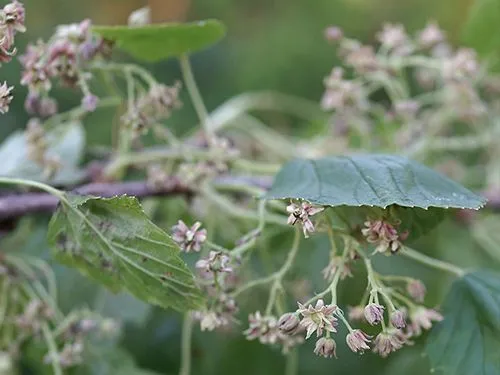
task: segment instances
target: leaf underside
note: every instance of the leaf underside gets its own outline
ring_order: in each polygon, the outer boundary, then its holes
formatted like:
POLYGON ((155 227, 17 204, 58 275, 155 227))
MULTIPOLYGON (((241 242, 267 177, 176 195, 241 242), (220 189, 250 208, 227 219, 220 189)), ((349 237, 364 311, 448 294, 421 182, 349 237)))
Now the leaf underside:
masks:
POLYGON ((444 375, 500 375, 500 275, 489 271, 479 271, 468 274, 454 283, 451 291, 444 304, 444 321, 434 327, 428 339, 426 350, 432 365, 435 370, 444 375))
POLYGON ((400 156, 379 154, 367 155, 337 156, 314 160, 302 159, 294 160, 286 164, 276 176, 273 185, 264 198, 269 199, 302 199, 314 204, 332 206, 372 206, 385 208, 391 205, 397 205, 405 207, 416 207, 426 209, 430 207, 480 209, 485 203, 485 199, 473 193, 464 187, 444 176, 423 165, 400 156))
POLYGON ((55 213, 49 225, 48 238, 56 259, 65 265, 77 268, 85 275, 103 284, 115 292, 125 289, 141 300, 166 308, 170 307, 180 311, 203 307, 204 299, 195 283, 193 275, 179 255, 180 249, 168 235, 149 220, 136 198, 125 196, 110 198, 98 198, 78 196, 68 196, 70 204, 62 204, 55 213))
POLYGON ((103 38, 116 41, 117 45, 137 59, 149 62, 155 62, 175 56, 192 53, 205 48, 219 41, 225 34, 225 28, 223 24, 215 19, 195 22, 178 24, 174 23, 155 24, 136 27, 120 26, 94 26, 92 30, 103 37, 103 38))

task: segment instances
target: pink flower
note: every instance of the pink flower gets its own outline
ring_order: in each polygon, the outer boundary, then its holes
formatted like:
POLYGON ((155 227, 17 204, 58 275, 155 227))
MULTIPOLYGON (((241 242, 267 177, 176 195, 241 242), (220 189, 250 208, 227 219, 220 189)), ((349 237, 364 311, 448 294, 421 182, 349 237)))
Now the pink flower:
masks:
POLYGON ((348 320, 350 321, 354 321, 361 322, 365 320, 364 311, 364 307, 362 306, 349 306, 348 309, 348 320))
POLYGON ((300 206, 296 204, 292 203, 287 206, 286 210, 289 214, 287 223, 290 225, 295 225, 298 221, 302 224, 304 236, 308 239, 308 233, 314 232, 315 228, 312 222, 309 217, 314 215, 324 210, 324 207, 315 207, 310 204, 306 202, 302 202, 300 206))
POLYGON ((230 257, 220 251, 210 251, 208 258, 203 258, 197 261, 195 267, 205 272, 216 272, 233 273, 233 268, 229 267, 230 257))
POLYGON ((299 329, 300 325, 300 320, 297 314, 295 313, 286 313, 279 318, 278 325, 280 331, 288 335, 292 335, 296 333, 299 329))
POLYGON ((445 38, 443 31, 438 27, 436 23, 432 22, 427 24, 427 25, 418 35, 418 44, 424 48, 431 48, 435 46, 440 43, 444 42, 445 38))
POLYGON ((408 329, 410 336, 418 336, 422 333, 422 329, 429 330, 432 326, 432 322, 438 322, 443 320, 443 316, 437 311, 432 309, 428 309, 422 306, 420 306, 411 312, 410 317, 411 323, 408 329))
POLYGON ((323 337, 319 339, 318 339, 315 346, 314 353, 319 356, 322 356, 326 358, 329 358, 333 356, 336 358, 336 344, 334 340, 330 338, 327 338, 323 337))
POLYGON ((368 220, 364 223, 365 227, 361 231, 367 242, 378 245, 373 253, 385 253, 388 249, 392 253, 398 252, 402 246, 401 240, 405 240, 407 236, 407 233, 398 234, 397 229, 391 224, 384 220, 379 219, 377 220, 368 220))
POLYGON ((388 330, 390 331, 379 333, 375 339, 374 343, 373 352, 378 353, 381 357, 385 358, 391 353, 402 348, 405 342, 401 337, 396 331, 388 330))
POLYGON ((247 339, 250 340, 258 339, 263 344, 275 344, 278 340, 278 335, 277 322, 275 316, 262 316, 258 310, 256 313, 249 315, 249 327, 244 333, 247 339))
POLYGON ((306 329, 306 339, 310 337, 315 330, 318 338, 322 334, 324 329, 329 332, 336 332, 337 319, 335 318, 333 314, 337 307, 336 305, 325 305, 323 300, 319 299, 314 307, 310 304, 307 308, 298 302, 299 308, 297 312, 301 314, 303 318, 300 325, 306 329))
POLYGON ((365 305, 364 314, 365 318, 368 323, 372 325, 376 325, 380 323, 383 319, 384 309, 384 307, 378 304, 374 303, 371 303, 366 306, 365 305))
POLYGON ((332 257, 328 265, 322 271, 323 276, 326 280, 331 282, 335 276, 336 272, 340 272, 340 279, 343 280, 347 277, 352 277, 352 271, 350 266, 349 261, 340 256, 332 257))
POLYGON ((370 337, 361 330, 355 329, 349 333, 346 337, 346 342, 348 346, 353 352, 357 353, 358 351, 362 353, 366 350, 368 350, 371 348, 367 345, 370 341, 370 337))
POLYGON ((5 17, 5 21, 7 25, 7 28, 11 28, 16 31, 22 33, 26 31, 25 22, 25 9, 22 3, 16 0, 15 0, 10 3, 4 6, 3 11, 5 17))
POLYGON ((200 229, 202 224, 199 222, 195 222, 190 228, 180 219, 177 224, 172 227, 172 237, 175 242, 180 246, 182 250, 188 253, 192 251, 199 252, 201 249, 202 244, 206 241, 207 235, 206 229, 200 229))
POLYGON ((94 112, 97 107, 99 100, 100 99, 96 96, 91 94, 88 94, 83 97, 82 102, 82 108, 88 112, 94 112))
POLYGON ((426 292, 426 288, 422 281, 418 280, 413 280, 409 282, 408 282, 406 286, 406 290, 409 295, 416 301, 420 303, 422 303, 424 300, 426 292))
POLYGON ((406 320, 405 322, 406 315, 403 311, 399 310, 396 310, 391 313, 390 320, 392 325, 396 328, 401 329, 406 327, 406 320))
POLYGON ((5 81, 0 87, 0 113, 3 114, 9 111, 9 106, 13 98, 12 94, 11 93, 13 89, 12 85, 9 87, 5 81))

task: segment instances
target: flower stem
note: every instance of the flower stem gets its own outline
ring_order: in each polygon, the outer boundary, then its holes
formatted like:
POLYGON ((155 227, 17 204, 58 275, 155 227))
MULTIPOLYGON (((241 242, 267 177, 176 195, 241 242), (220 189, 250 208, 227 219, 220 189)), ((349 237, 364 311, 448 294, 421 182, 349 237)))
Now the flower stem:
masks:
POLYGON ((63 375, 63 372, 59 362, 59 357, 57 347, 55 342, 54 337, 47 324, 45 323, 42 328, 43 335, 48 347, 50 358, 51 356, 51 362, 54 374, 55 375, 63 375))
POLYGON ((36 181, 23 179, 6 177, 0 177, 0 184, 17 185, 27 186, 36 188, 44 191, 58 198, 62 201, 67 202, 64 192, 46 184, 36 181))
POLYGON ((464 269, 449 263, 430 257, 408 247, 404 247, 401 252, 401 254, 409 258, 433 268, 441 270, 452 274, 458 277, 462 277, 466 273, 464 269))
POLYGON ((209 123, 209 115, 207 110, 205 106, 194 77, 188 55, 182 55, 179 59, 184 82, 191 99, 197 115, 206 134, 209 145, 214 145, 214 133, 212 128, 209 123))
POLYGON ((190 375, 191 371, 191 354, 192 338, 192 334, 194 322, 191 312, 187 312, 184 317, 183 322, 182 328, 181 345, 181 364, 180 368, 179 375, 190 375))
POLYGON ((285 375, 296 375, 298 374, 299 366, 298 367, 299 361, 298 354, 298 350, 299 349, 295 348, 288 353, 286 360, 285 375))

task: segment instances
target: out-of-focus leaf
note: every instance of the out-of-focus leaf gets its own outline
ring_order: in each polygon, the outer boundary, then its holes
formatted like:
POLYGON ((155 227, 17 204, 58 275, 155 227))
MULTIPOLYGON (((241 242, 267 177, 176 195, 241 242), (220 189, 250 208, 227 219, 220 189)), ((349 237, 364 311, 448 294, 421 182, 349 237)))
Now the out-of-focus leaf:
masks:
POLYGON ((154 375, 154 372, 139 368, 130 354, 125 350, 113 345, 102 345, 92 346, 92 350, 87 353, 84 364, 76 369, 74 373, 76 375, 108 375, 112 374, 127 375, 154 375))
POLYGON ((93 31, 99 34, 104 38, 116 41, 118 46, 129 53, 137 59, 152 62, 159 61, 174 56, 178 56, 196 51, 205 48, 221 39, 225 33, 225 28, 223 24, 216 20, 205 20, 196 22, 179 24, 175 23, 155 24, 135 27, 119 26, 94 26, 93 31))
POLYGON ((340 156, 330 157, 315 160, 299 159, 287 163, 276 176, 270 191, 265 195, 265 199, 303 199, 315 204, 334 206, 344 205, 351 206, 373 206, 385 208, 391 205, 422 208, 426 209, 430 207, 447 208, 462 208, 479 209, 486 201, 457 183, 425 166, 400 156, 378 154, 366 155, 340 156))
POLYGON ((478 51, 481 55, 486 56, 493 54, 498 54, 500 46, 500 0, 474 0, 471 8, 469 11, 469 15, 463 31, 463 39, 468 45, 478 51))
POLYGON ((145 323, 149 315, 151 309, 151 305, 145 303, 126 293, 113 294, 107 293, 103 290, 97 294, 97 307, 100 314, 107 317, 118 319, 124 321, 141 325, 145 323), (104 295, 100 295, 99 293, 105 293, 104 295))
POLYGON ((0 160, 2 160, 0 167, 0 176, 22 178, 58 185, 74 184, 81 180, 84 176, 84 172, 78 168, 79 163, 83 154, 85 143, 85 133, 82 124, 78 122, 75 122, 58 128, 52 131, 47 132, 48 154, 58 157, 61 167, 49 181, 43 172, 43 168, 28 158, 27 154, 28 148, 24 132, 16 132, 10 135, 0 146, 0 160))
POLYGON ((472 229, 471 231, 474 238, 479 245, 493 258, 498 261, 500 261, 500 215, 490 215, 479 218, 473 221, 472 229))
POLYGON ((48 239, 57 260, 66 265, 78 268, 82 273, 103 284, 111 290, 115 292, 125 289, 141 300, 166 308, 171 307, 180 311, 199 308, 203 306, 204 299, 194 280, 194 276, 179 256, 180 250, 173 240, 168 235, 149 220, 136 198, 124 196, 106 199, 70 195, 67 203, 62 203, 49 224, 48 239))
POLYGON ((444 315, 445 319, 434 327, 428 339, 426 350, 433 368, 445 375, 496 375, 500 373, 500 311, 500 275, 489 271, 478 271, 466 275, 454 283, 444 306, 444 315))

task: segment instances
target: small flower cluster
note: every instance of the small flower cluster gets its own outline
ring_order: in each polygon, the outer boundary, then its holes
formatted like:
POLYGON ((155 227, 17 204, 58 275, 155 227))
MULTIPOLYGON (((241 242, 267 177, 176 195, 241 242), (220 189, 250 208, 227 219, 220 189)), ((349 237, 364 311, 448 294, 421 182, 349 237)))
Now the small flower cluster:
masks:
MULTIPOLYGON (((10 62, 12 58, 16 53, 16 49, 14 46, 15 40, 15 35, 18 31, 22 33, 26 31, 25 24, 25 10, 23 5, 19 1, 14 0, 3 7, 0 11, 0 63, 10 62)), ((13 98, 12 92, 13 88, 12 86, 9 87, 5 81, 0 87, 0 113, 3 114, 8 112, 10 104, 13 98)))
POLYGON ((39 333, 43 324, 51 322, 54 318, 54 312, 47 304, 42 301, 37 299, 33 299, 25 306, 22 314, 18 315, 15 319, 15 323, 18 329, 25 335, 33 336, 39 333))
POLYGON ((364 223, 365 227, 361 231, 363 235, 369 243, 375 244, 376 246, 374 253, 396 253, 403 247, 402 242, 408 237, 408 232, 398 233, 396 226, 383 219, 377 219, 375 220, 368 220, 364 223))
MULTIPOLYGON (((200 322, 201 331, 230 327, 235 319, 234 316, 238 311, 238 307, 235 300, 229 293, 235 289, 237 280, 235 270, 238 265, 237 260, 228 253, 218 250, 210 250, 207 256, 203 256, 197 260, 195 267, 198 272, 198 283, 210 300, 209 308, 205 310, 193 312, 193 317, 200 322)), ((201 222, 195 222, 190 228, 180 219, 177 224, 172 227, 172 239, 180 246, 182 251, 187 253, 194 252, 200 252, 207 239, 207 233, 206 229, 201 229, 201 222)))
MULTIPOLYGON (((356 306, 349 308, 348 318, 350 321, 365 322, 373 326, 382 325, 382 330, 375 338, 373 344, 373 351, 381 356, 385 358, 391 353, 400 349, 405 345, 412 345, 411 339, 420 336, 424 330, 428 330, 432 327, 432 323, 441 321, 444 318, 435 310, 426 308, 396 294, 396 298, 404 303, 408 303, 406 307, 396 308, 394 302, 390 301, 388 306, 389 314, 388 322, 385 322, 384 314, 386 309, 383 305, 379 304, 376 298, 377 291, 372 291, 369 303, 365 306, 356 306)), ((417 303, 422 302, 425 291, 425 287, 422 289, 423 284, 419 281, 415 280, 409 282, 407 286, 412 285, 411 289, 414 294, 408 293, 417 303)), ((390 299, 390 293, 385 295, 385 299, 390 299)))
POLYGON ((249 315, 249 328, 243 332, 248 340, 253 340, 258 339, 260 343, 270 345, 280 345, 284 354, 288 353, 290 349, 300 344, 304 341, 302 336, 299 335, 301 328, 299 324, 300 321, 297 315, 291 313, 285 314, 278 320, 275 316, 271 315, 262 316, 259 311, 249 315))
POLYGON ((176 82, 173 86, 169 86, 157 83, 151 86, 148 92, 138 98, 128 110, 122 118, 123 123, 133 130, 136 136, 143 134, 161 121, 169 118, 173 110, 180 108, 182 104, 179 99, 179 94, 181 87, 180 82, 176 82))
POLYGON ((27 146, 27 156, 28 158, 44 168, 44 174, 49 178, 56 173, 60 166, 60 161, 57 156, 48 154, 48 143, 46 135, 40 120, 36 118, 33 118, 29 120, 25 134, 27 146))
POLYGON ((258 313, 251 315, 249 319, 250 327, 245 333, 248 339, 253 339, 258 338, 262 343, 267 344, 284 343, 293 339, 294 344, 300 344, 303 340, 300 334, 304 332, 306 341, 315 333, 317 338, 314 353, 325 358, 336 357, 336 342, 330 335, 337 333, 338 317, 347 325, 349 332, 346 337, 346 343, 353 352, 362 352, 369 349, 370 337, 362 331, 358 329, 352 329, 344 318, 341 310, 335 305, 326 305, 322 299, 318 299, 315 305, 309 304, 307 307, 299 303, 297 311, 284 314, 278 321, 273 317, 263 317, 258 313))
POLYGON ((61 349, 55 355, 51 352, 47 353, 44 358, 44 363, 49 364, 55 361, 64 369, 80 365, 84 362, 84 357, 86 345, 86 340, 93 334, 97 334, 101 336, 116 336, 119 329, 115 321, 108 319, 103 319, 99 317, 86 317, 84 312, 83 316, 76 315, 73 319, 65 323, 65 327, 61 327, 61 333, 59 336, 61 349))
POLYGON ((40 40, 35 44, 28 45, 26 52, 20 58, 23 69, 21 83, 30 89, 25 102, 25 107, 28 113, 41 117, 47 117, 57 112, 57 103, 49 96, 52 85, 52 80, 57 80, 67 87, 78 87, 83 91, 82 107, 87 111, 92 111, 96 108, 98 99, 90 92, 88 81, 91 75, 87 69, 90 63, 109 55, 110 51, 110 44, 91 32, 91 20, 85 20, 78 24, 63 25, 58 27, 55 33, 46 44, 40 40))
MULTIPOLYGON (((325 90, 321 103, 324 110, 332 112, 331 125, 337 138, 348 138, 354 134, 374 143, 378 148, 386 146, 394 149, 394 139, 397 147, 416 149, 430 128, 437 135, 447 136, 457 124, 473 124, 484 119, 488 111, 496 111, 497 101, 492 93, 498 91, 500 81, 491 76, 484 75, 475 52, 468 48, 453 49, 447 41, 445 33, 432 22, 413 36, 409 35, 401 24, 387 24, 375 35, 379 46, 364 45, 356 40, 347 38, 338 27, 329 27, 325 32, 325 38, 336 46, 344 67, 335 66, 324 82, 325 90), (389 100, 383 103, 374 100, 374 92, 387 94, 389 100), (380 129, 377 124, 391 124, 391 136, 387 136, 387 127, 380 129), (493 103, 488 103, 484 98, 490 98, 493 103)), ((322 150, 323 154, 331 151, 326 142, 322 150)))
POLYGON ((300 205, 298 204, 292 203, 286 207, 286 210, 289 215, 287 223, 290 225, 294 225, 300 223, 302 227, 304 235, 307 239, 309 237, 309 233, 315 232, 315 227, 310 218, 312 216, 324 210, 324 207, 315 207, 309 203, 303 201, 300 205))

